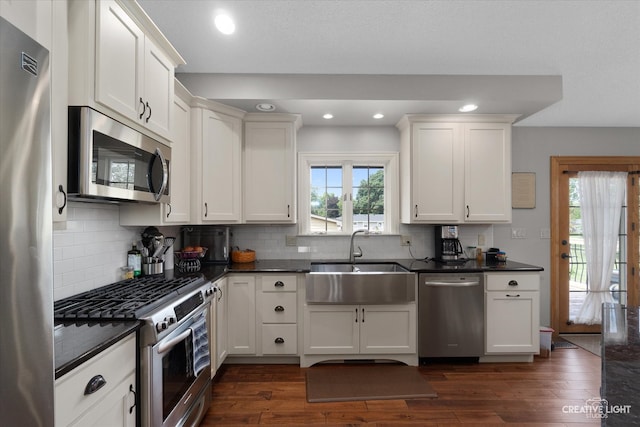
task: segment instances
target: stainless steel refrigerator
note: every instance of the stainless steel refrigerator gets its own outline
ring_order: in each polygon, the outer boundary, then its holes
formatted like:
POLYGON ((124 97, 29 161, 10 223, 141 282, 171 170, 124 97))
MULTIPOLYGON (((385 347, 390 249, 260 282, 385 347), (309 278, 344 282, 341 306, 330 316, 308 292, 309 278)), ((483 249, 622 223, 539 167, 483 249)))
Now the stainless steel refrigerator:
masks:
POLYGON ((53 288, 52 208, 49 56, 48 51, 0 16, 0 424, 8 426, 54 426, 53 288))

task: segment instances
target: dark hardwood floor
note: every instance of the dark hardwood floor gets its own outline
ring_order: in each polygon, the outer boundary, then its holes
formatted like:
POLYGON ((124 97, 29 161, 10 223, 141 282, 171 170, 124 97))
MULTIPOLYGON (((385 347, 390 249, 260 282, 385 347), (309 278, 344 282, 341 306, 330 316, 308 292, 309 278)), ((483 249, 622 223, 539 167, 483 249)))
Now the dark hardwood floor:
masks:
POLYGON ((599 398, 601 361, 599 357, 582 349, 554 349, 549 359, 535 357, 534 363, 453 364, 449 363, 436 363, 420 366, 420 371, 439 395, 435 399, 379 400, 327 403, 307 403, 305 388, 305 373, 309 368, 301 368, 295 365, 224 365, 214 381, 212 405, 201 425, 201 427, 264 424, 296 426, 307 425, 355 426, 359 425, 390 426, 410 424, 423 426, 488 425, 568 426, 600 425, 600 419, 590 419, 583 413, 567 413, 567 407, 582 408, 588 399, 599 398))

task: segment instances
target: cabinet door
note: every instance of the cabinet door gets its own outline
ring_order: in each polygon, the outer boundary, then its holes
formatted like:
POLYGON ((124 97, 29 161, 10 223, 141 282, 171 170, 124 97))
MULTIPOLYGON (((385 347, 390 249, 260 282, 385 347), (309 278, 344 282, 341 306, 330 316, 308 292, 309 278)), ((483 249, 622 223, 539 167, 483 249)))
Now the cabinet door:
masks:
POLYGON ((50 59, 51 81, 51 122, 53 197, 53 222, 64 222, 67 218, 67 180, 68 144, 67 140, 68 126, 67 114, 69 102, 68 97, 68 45, 67 6, 66 2, 51 2, 52 12, 52 45, 50 59))
POLYGON ((132 120, 140 123, 140 115, 143 109, 143 88, 142 84, 144 52, 144 33, 120 6, 114 1, 107 0, 99 2, 96 36, 96 72, 95 93, 96 101, 122 114, 132 120))
POLYGON ((228 277, 227 303, 228 335, 228 350, 230 355, 256 354, 256 349, 255 282, 255 277, 248 275, 228 277))
POLYGON ((202 200, 200 208, 202 223, 232 223, 241 221, 241 157, 240 120, 225 115, 207 110, 202 110, 202 156, 197 160, 201 162, 200 169, 202 173, 201 183, 202 193, 202 200))
POLYGON ((465 134, 464 138, 465 148, 465 196, 465 222, 511 222, 511 128, 510 124, 492 123, 474 123, 465 125, 465 134))
POLYGON ((486 353, 539 353, 539 292, 522 291, 497 292, 486 292, 485 296, 486 300, 485 310, 486 322, 486 353))
POLYGON ((244 200, 245 222, 268 222, 295 223, 296 219, 295 194, 295 179, 296 173, 294 132, 292 123, 248 122, 245 126, 245 195, 244 200))
POLYGON ((417 349, 416 326, 417 322, 415 304, 405 305, 369 305, 360 307, 360 352, 364 354, 369 353, 381 354, 416 353, 417 349))
POLYGON ((171 134, 171 122, 174 94, 174 67, 172 63, 165 53, 160 49, 148 38, 145 40, 144 69, 143 83, 144 87, 143 97, 146 111, 142 118, 143 125, 153 131, 165 137, 169 138, 171 134))
POLYGON ((135 425, 135 417, 136 409, 132 409, 133 419, 133 424, 127 424, 130 420, 129 409, 135 405, 135 398, 134 393, 136 382, 136 334, 130 336, 115 344, 55 381, 55 424, 60 426, 73 425, 101 425, 108 426, 135 425), (104 385, 93 393, 86 395, 85 390, 86 386, 96 375, 101 375, 105 381, 104 385), (81 413, 83 418, 79 420, 77 418, 81 413))
POLYGON ((304 311, 304 354, 359 354, 359 332, 360 326, 358 305, 306 305, 304 311))
POLYGON ((74 421, 70 426, 77 427, 136 427, 136 411, 137 405, 135 393, 135 389, 136 379, 133 373, 122 383, 115 389, 106 395, 90 410, 74 421))
POLYGON ((170 180, 171 204, 163 204, 164 213, 163 216, 163 221, 168 224, 179 223, 188 223, 190 220, 190 193, 188 190, 190 186, 190 144, 191 140, 190 125, 190 107, 183 101, 176 97, 174 103, 172 134, 171 169, 170 180))
POLYGON ((412 127, 412 141, 411 145, 412 161, 412 191, 411 222, 433 222, 444 221, 450 223, 460 222, 462 218, 463 177, 462 134, 460 124, 452 123, 414 123, 412 127))
POLYGON ((219 281, 219 291, 216 296, 215 302, 216 308, 216 370, 220 367, 228 355, 228 348, 227 329, 228 321, 227 317, 228 309, 227 301, 228 297, 227 293, 228 289, 228 283, 226 278, 219 281))

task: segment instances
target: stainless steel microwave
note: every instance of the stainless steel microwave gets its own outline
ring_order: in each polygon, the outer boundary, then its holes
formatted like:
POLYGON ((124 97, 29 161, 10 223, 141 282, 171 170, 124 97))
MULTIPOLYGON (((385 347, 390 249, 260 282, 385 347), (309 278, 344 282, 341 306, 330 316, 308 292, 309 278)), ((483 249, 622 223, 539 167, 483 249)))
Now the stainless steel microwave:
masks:
POLYGON ((171 148, 107 116, 88 107, 70 106, 68 113, 68 194, 71 199, 95 199, 115 201, 127 201, 151 203, 170 203, 169 175, 170 171, 171 148))

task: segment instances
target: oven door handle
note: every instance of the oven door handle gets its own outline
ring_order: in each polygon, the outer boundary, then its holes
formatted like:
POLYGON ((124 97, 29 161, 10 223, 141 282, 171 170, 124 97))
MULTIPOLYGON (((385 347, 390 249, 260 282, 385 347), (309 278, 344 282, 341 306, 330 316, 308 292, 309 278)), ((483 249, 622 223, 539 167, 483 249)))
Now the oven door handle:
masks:
POLYGON ((187 338, 192 332, 190 328, 181 333, 176 337, 166 342, 161 343, 158 347, 158 354, 162 354, 172 349, 176 345, 187 338))

